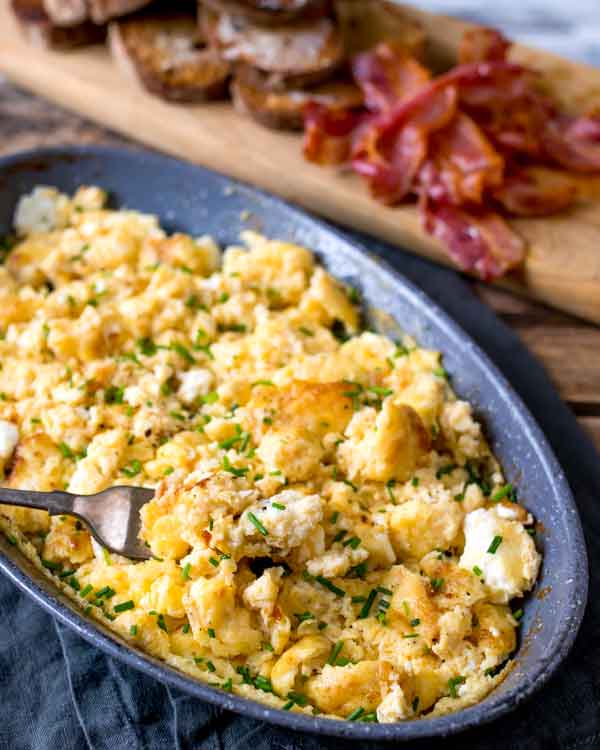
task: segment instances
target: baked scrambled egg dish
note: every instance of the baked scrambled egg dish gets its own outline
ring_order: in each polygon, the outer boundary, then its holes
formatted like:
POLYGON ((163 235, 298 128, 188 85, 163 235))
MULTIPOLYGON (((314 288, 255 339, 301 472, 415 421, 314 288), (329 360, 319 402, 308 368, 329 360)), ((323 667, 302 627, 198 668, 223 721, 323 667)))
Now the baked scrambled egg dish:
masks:
POLYGON ((482 699, 507 674, 522 610, 514 600, 533 587, 541 563, 533 538, 533 520, 503 476, 468 403, 455 397, 438 353, 361 329, 357 293, 335 281, 304 248, 245 232, 242 246, 221 251, 209 237, 167 236, 153 215, 105 209, 106 195, 97 187, 81 187, 72 198, 41 186, 20 200, 15 216, 16 241, 0 269, 0 459, 7 487, 89 494, 120 483, 156 487, 155 497, 142 509, 142 535, 154 559, 136 564, 101 549, 77 519, 19 508, 1 507, 3 532, 86 609, 129 642, 210 685, 287 710, 360 721, 392 722, 453 712, 482 699))

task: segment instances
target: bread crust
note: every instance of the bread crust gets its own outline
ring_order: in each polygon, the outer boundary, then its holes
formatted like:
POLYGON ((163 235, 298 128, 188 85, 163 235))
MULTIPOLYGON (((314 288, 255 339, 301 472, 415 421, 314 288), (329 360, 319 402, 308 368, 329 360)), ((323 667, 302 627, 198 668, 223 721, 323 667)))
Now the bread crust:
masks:
POLYGON ((214 50, 200 46, 202 42, 194 16, 183 14, 148 14, 130 19, 112 22, 109 26, 109 42, 113 57, 121 69, 149 92, 165 100, 183 103, 196 103, 226 96, 230 65, 223 61, 214 50))
POLYGON ((276 26, 320 18, 328 14, 331 9, 331 0, 202 0, 205 6, 218 13, 224 12, 243 17, 254 23, 265 26, 276 26))
POLYGON ((363 99, 361 91, 347 78, 338 78, 307 89, 295 89, 283 91, 276 91, 260 85, 257 71, 237 70, 237 72, 231 86, 231 92, 234 105, 239 112, 250 116, 261 124, 272 129, 298 131, 303 130, 304 108, 308 102, 315 101, 334 108, 353 109, 361 106, 363 99))
POLYGON ((200 24, 204 36, 223 58, 235 64, 241 64, 253 67, 266 75, 265 85, 274 90, 308 87, 327 80, 345 64, 346 56, 343 40, 334 21, 326 18, 296 24, 265 28, 231 15, 215 13, 205 8, 200 17, 200 24))
POLYGON ((70 26, 59 26, 52 22, 45 10, 42 0, 11 0, 11 7, 25 37, 34 45, 51 49, 66 50, 105 41, 106 29, 88 21, 70 26))

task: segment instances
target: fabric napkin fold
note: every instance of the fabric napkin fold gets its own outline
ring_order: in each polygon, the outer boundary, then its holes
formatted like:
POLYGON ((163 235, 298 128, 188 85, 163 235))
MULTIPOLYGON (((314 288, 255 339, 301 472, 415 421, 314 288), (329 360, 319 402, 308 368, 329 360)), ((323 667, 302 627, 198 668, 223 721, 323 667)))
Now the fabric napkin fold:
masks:
MULTIPOLYGON (((105 655, 40 609, 5 578, 0 578, 0 750, 319 750, 367 747, 378 750, 394 745, 342 741, 292 732, 219 710, 160 683, 105 655)), ((543 429, 567 475, 576 498, 586 536, 591 569, 590 601, 576 645, 558 672, 538 694, 513 713, 489 725, 448 739, 410 743, 410 750, 460 746, 461 750, 570 750, 600 747, 600 588, 600 457, 567 406, 563 403, 542 368, 492 310, 478 300, 467 283, 455 273, 358 235, 350 235, 383 257, 435 299, 463 327, 488 354, 519 393, 543 429)))

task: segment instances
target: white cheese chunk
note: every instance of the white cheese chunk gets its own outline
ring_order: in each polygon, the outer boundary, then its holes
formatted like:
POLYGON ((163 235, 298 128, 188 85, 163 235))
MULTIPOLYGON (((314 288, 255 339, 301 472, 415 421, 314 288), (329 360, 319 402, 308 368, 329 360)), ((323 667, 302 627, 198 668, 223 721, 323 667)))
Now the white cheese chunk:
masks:
POLYGON ((464 525, 465 547, 459 562, 460 567, 468 570, 479 569, 493 602, 504 603, 530 589, 533 585, 536 579, 541 559, 532 539, 520 522, 504 518, 494 509, 489 510, 481 508, 467 514, 464 525))
POLYGON ((0 460, 6 460, 11 456, 19 440, 19 432, 17 427, 11 422, 3 420, 0 420, 0 460))

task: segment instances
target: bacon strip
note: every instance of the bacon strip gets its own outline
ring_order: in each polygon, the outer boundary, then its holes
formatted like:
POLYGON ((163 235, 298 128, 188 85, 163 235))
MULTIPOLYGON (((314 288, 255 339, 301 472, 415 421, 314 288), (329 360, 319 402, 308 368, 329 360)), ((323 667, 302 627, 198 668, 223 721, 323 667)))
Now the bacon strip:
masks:
POLYGON ((330 165, 339 164, 347 161, 350 155, 352 134, 358 122, 359 118, 357 114, 349 110, 331 108, 326 105, 315 102, 309 102, 306 106, 304 112, 304 123, 305 127, 303 148, 305 159, 323 165, 330 165))
POLYGON ((515 216, 539 216, 556 213, 571 206, 577 197, 576 184, 567 174, 546 168, 549 163, 574 172, 600 172, 600 117, 571 117, 560 114, 554 101, 541 93, 539 73, 508 60, 510 42, 495 30, 483 28, 466 33, 460 47, 460 64, 433 80, 427 70, 395 43, 384 43, 354 58, 352 73, 366 101, 362 115, 311 104, 306 110, 305 155, 317 163, 338 163, 349 158, 354 171, 365 179, 373 196, 385 204, 394 204, 417 195, 424 228, 440 240, 459 267, 487 280, 496 278, 519 264, 524 258, 525 244, 496 210, 515 216))
POLYGON ((388 42, 378 44, 374 50, 357 55, 352 62, 352 70, 355 80, 363 92, 367 109, 374 112, 387 111, 416 93, 431 80, 431 74, 416 60, 408 56, 403 48, 388 42))
POLYGON ((455 115, 457 98, 456 88, 450 86, 436 90, 428 90, 402 103, 392 110, 366 123, 355 143, 352 152, 352 166, 357 173, 365 177, 374 196, 387 204, 397 203, 411 193, 419 170, 426 156, 429 135, 449 123, 455 115))
POLYGON ((484 190, 501 186, 504 173, 504 159, 494 148, 473 120, 468 116, 459 112, 447 126, 433 135, 429 145, 430 160, 420 176, 421 190, 426 190, 431 198, 437 201, 443 200, 458 205, 469 203, 482 204, 484 197, 484 190))
POLYGON ((590 173, 600 171, 600 116, 592 117, 569 117, 563 115, 547 122, 542 135, 543 143, 546 152, 551 159, 564 168, 577 172, 590 173))
POLYGON ((525 242, 508 225, 500 215, 492 211, 471 212, 446 204, 428 204, 422 215, 425 229, 443 244, 451 257, 462 270, 476 274, 485 282, 501 276, 522 262, 525 254, 525 242))

